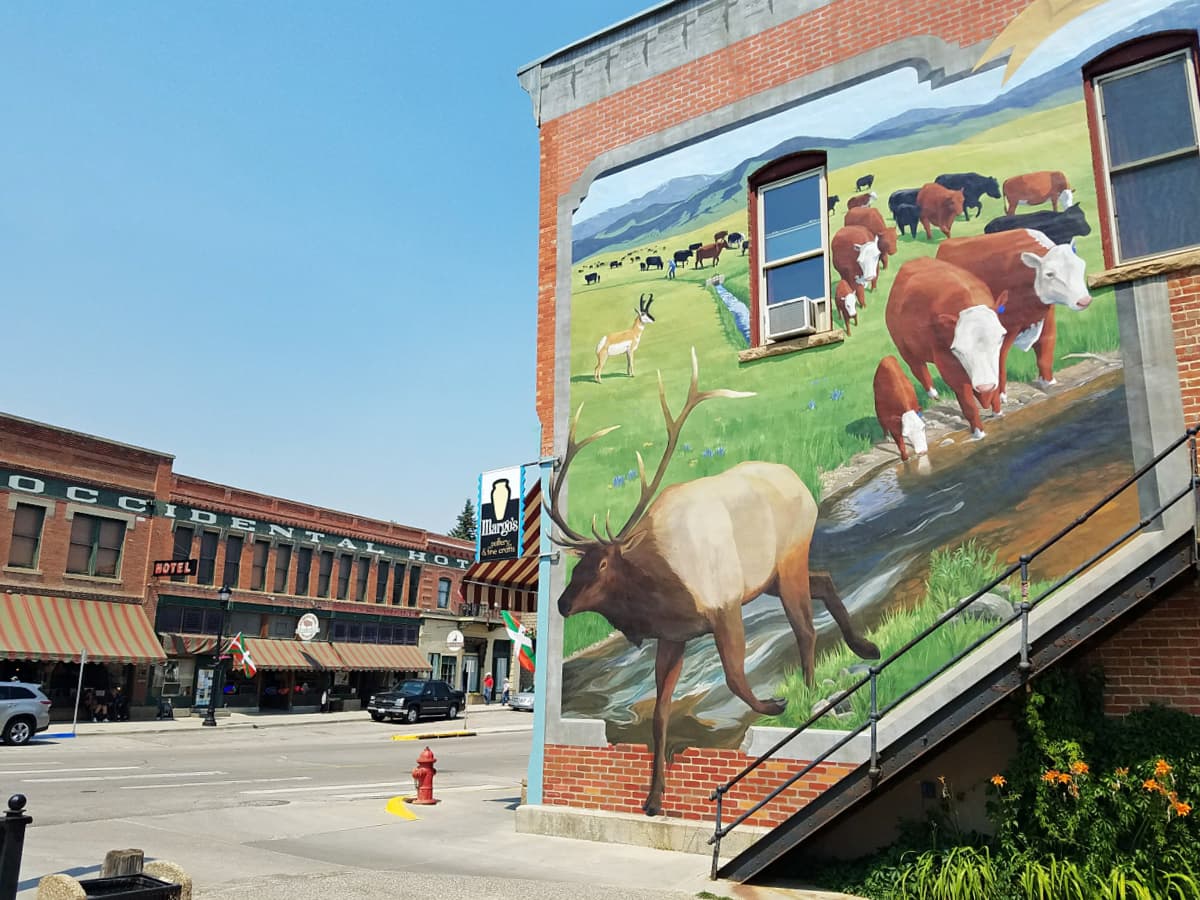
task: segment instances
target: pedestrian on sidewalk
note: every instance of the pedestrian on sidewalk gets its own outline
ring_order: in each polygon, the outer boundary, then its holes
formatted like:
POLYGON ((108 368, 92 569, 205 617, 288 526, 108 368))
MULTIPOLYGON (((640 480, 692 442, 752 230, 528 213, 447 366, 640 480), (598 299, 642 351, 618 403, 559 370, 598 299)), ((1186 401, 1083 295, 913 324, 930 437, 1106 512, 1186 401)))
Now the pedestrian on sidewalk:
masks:
POLYGON ((483 681, 485 705, 490 705, 492 700, 495 682, 492 673, 488 672, 483 681))
POLYGON ((510 679, 506 677, 503 682, 502 697, 502 705, 506 706, 509 704, 511 691, 511 684, 510 679))
POLYGON ((320 711, 327 714, 330 710, 329 699, 329 690, 327 686, 321 694, 320 705, 320 711))

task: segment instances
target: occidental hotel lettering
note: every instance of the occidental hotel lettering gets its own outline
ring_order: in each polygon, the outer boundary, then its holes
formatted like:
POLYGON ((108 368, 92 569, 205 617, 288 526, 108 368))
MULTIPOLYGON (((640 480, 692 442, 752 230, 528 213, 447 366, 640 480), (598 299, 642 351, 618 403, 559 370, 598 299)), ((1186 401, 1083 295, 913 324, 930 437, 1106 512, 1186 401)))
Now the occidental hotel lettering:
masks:
POLYGON ((371 541, 345 537, 293 526, 280 525, 133 495, 125 495, 110 489, 69 483, 61 480, 0 469, 0 485, 17 492, 66 500, 71 502, 119 509, 142 516, 158 516, 221 529, 282 538, 311 544, 464 570, 468 569, 472 561, 442 554, 396 547, 378 546, 371 541))

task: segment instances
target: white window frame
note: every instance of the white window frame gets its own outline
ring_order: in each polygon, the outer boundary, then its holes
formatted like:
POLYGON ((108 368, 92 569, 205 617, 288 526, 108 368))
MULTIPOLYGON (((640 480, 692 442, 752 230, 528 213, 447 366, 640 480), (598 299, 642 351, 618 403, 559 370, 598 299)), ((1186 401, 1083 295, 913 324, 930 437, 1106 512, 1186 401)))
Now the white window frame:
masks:
POLYGON ((821 255, 823 257, 825 296, 823 301, 813 301, 817 308, 814 320, 816 327, 813 335, 831 331, 833 327, 832 309, 832 290, 830 279, 827 174, 827 166, 818 166, 763 185, 757 189, 756 208, 755 212, 757 240, 754 248, 755 276, 758 280, 760 345, 765 346, 781 341, 792 340, 796 335, 775 338, 770 336, 768 325, 767 276, 768 270, 821 255), (820 199, 817 217, 825 217, 821 231, 821 249, 797 254, 766 263, 765 198, 768 192, 795 182, 812 177, 815 173, 818 177, 820 199))
POLYGON ((1099 126, 1098 143, 1100 148, 1104 173, 1104 186, 1107 202, 1107 223, 1111 237, 1113 260, 1117 265, 1167 256, 1198 247, 1198 243, 1140 256, 1125 257, 1122 252, 1115 197, 1112 181, 1113 169, 1111 162, 1108 132, 1104 104, 1104 88, 1106 83, 1163 65, 1175 59, 1182 58, 1186 66, 1189 103, 1192 119, 1193 136, 1196 141, 1192 148, 1173 151, 1122 165, 1117 168, 1117 173, 1141 169, 1158 162, 1193 155, 1200 157, 1200 100, 1198 96, 1195 60, 1191 49, 1183 48, 1093 77, 1092 82, 1099 126))

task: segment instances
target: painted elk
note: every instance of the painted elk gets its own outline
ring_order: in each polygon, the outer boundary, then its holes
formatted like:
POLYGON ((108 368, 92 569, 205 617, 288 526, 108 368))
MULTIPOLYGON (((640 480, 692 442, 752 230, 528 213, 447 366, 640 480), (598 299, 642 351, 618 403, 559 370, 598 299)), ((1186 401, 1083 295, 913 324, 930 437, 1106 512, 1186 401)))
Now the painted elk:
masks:
POLYGON ((700 403, 713 398, 743 399, 754 394, 721 389, 698 392, 698 365, 693 348, 691 381, 686 401, 678 416, 671 416, 660 372, 658 382, 659 399, 666 424, 667 442, 654 477, 648 483, 641 453, 637 453, 641 497, 625 524, 614 534, 607 514, 602 536, 593 515, 590 538, 569 526, 558 501, 569 468, 579 451, 620 426, 606 427, 579 441, 575 437, 582 405, 570 425, 565 455, 551 482, 549 516, 558 529, 553 541, 580 559, 557 605, 563 617, 586 611, 597 611, 636 645, 656 638, 656 700, 653 715, 653 759, 650 786, 642 808, 650 816, 661 812, 667 761, 667 734, 674 689, 680 674, 687 641, 712 633, 730 691, 760 715, 779 715, 787 704, 783 698, 758 699, 752 691, 745 672, 746 647, 741 607, 764 593, 778 596, 797 642, 802 670, 808 685, 814 682, 816 635, 813 620, 813 597, 821 599, 840 629, 849 647, 862 658, 878 659, 878 648, 857 633, 829 574, 809 570, 809 549, 817 517, 817 505, 801 479, 787 466, 765 462, 743 462, 720 474, 670 486, 656 496, 688 416, 700 403))
POLYGON ((636 317, 629 329, 608 334, 601 338, 596 348, 597 362, 594 371, 594 378, 597 383, 601 383, 602 370, 607 360, 613 356, 624 354, 627 360, 627 376, 633 377, 633 359, 646 325, 656 321, 650 311, 653 294, 643 294, 639 297, 639 304, 635 312, 636 317))

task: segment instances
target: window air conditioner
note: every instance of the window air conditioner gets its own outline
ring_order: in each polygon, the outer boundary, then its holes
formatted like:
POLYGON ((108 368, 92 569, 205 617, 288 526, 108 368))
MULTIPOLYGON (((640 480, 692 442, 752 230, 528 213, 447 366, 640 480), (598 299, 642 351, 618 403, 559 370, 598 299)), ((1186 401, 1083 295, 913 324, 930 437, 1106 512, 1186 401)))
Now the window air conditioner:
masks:
POLYGON ((797 299, 775 304, 767 307, 767 339, 775 340, 805 334, 810 334, 816 332, 816 305, 809 297, 802 297, 797 299))

